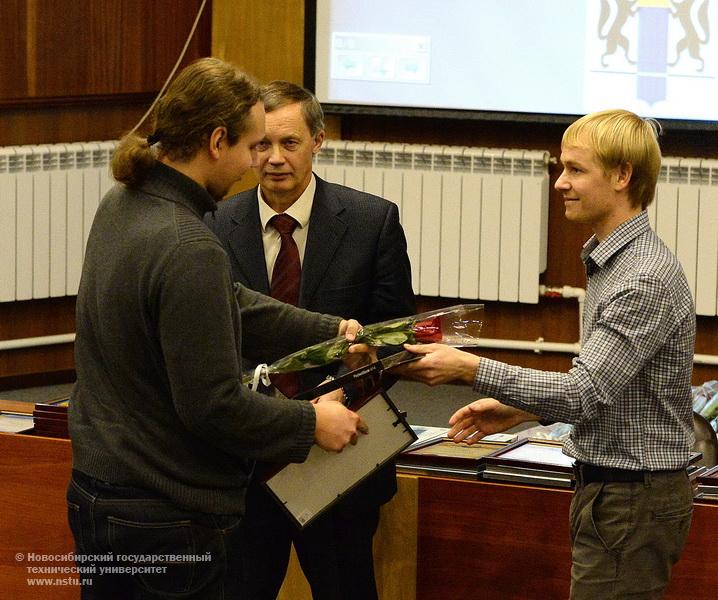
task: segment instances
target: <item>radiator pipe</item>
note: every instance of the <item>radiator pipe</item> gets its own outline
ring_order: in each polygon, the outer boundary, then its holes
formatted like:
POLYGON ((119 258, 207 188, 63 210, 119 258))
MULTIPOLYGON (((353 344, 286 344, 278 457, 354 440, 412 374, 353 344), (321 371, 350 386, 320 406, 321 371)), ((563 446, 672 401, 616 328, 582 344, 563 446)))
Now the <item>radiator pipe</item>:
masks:
MULTIPOLYGON (((471 347, 476 347, 492 349, 517 350, 532 351, 536 353, 548 352, 567 353, 577 355, 581 347, 579 343, 564 343, 546 342, 542 337, 534 341, 524 341, 501 339, 486 339, 482 338, 471 347)), ((694 364, 713 365, 718 365, 718 355, 694 354, 694 364)))
POLYGON ((577 354, 580 350, 580 343, 565 343, 547 342, 542 338, 532 341, 528 340, 524 341, 520 340, 494 339, 481 338, 471 346, 493 349, 520 350, 531 351, 536 353, 549 352, 555 352, 577 354))
POLYGON ((0 341, 0 351, 24 348, 44 346, 71 343, 75 341, 75 333, 66 334, 43 336, 28 338, 23 338, 0 341))
POLYGON ((700 354, 694 354, 694 364, 714 365, 718 365, 718 356, 714 355, 700 354))
MULTIPOLYGON (((567 343, 547 342, 541 337, 534 341, 481 338, 475 346, 482 348, 530 351, 537 353, 547 352, 566 353, 577 355, 581 347, 579 342, 567 343)), ((7 340, 0 341, 0 351, 59 344, 73 343, 75 339, 75 334, 66 334, 7 340)), ((546 297, 576 298, 579 306, 579 340, 582 335, 582 322, 585 294, 585 290, 581 288, 568 286, 551 286, 539 285, 539 295, 546 297)), ((718 355, 694 354, 694 364, 713 365, 718 365, 718 355)))
MULTIPOLYGON (((547 342, 541 337, 534 341, 526 340, 493 339, 481 338, 475 343, 474 347, 497 349, 532 351, 539 354, 543 352, 550 352, 567 353, 577 355, 581 347, 580 342, 568 343, 547 342)), ((579 311, 578 319, 579 323, 579 341, 582 337, 582 327, 585 292, 583 288, 567 286, 551 286, 539 285, 539 296, 554 298, 577 298, 579 311)))

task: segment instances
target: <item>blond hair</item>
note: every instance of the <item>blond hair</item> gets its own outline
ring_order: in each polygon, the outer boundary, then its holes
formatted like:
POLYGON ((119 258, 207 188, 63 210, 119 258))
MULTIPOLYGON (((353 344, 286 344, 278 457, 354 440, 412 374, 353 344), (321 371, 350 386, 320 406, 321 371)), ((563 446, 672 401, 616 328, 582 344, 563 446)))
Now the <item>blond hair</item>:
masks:
POLYGON ((599 163, 606 172, 623 165, 630 164, 632 168, 631 179, 629 185, 629 195, 635 206, 639 204, 644 209, 654 200, 655 188, 661 165, 661 153, 658 141, 660 126, 655 120, 642 118, 629 111, 617 109, 602 111, 586 115, 570 125, 563 134, 562 147, 588 148, 593 151, 599 163))

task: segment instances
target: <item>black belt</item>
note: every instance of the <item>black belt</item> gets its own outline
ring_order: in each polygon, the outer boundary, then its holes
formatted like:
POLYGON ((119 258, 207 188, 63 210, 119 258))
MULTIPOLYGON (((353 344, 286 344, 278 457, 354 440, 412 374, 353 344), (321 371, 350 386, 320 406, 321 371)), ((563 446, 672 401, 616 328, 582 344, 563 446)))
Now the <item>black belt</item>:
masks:
POLYGON ((646 474, 651 471, 620 469, 622 468, 604 467, 583 463, 576 461, 573 467, 577 483, 586 484, 600 482, 610 483, 615 482, 621 483, 640 482, 644 482, 646 474))

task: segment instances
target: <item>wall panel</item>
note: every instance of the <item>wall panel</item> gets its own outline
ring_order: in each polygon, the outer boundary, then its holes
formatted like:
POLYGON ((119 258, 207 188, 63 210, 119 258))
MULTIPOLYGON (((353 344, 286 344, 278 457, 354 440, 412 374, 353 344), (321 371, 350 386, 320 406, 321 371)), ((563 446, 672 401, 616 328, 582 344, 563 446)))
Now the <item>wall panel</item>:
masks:
MULTIPOLYGON (((0 10, 0 146, 116 139, 133 127, 149 106, 173 67, 191 27, 201 0, 76 0, 69 2, 42 0, 1 0, 0 10)), ((74 297, 65 297, 39 301, 0 303, 0 341, 74 332, 74 297)), ((0 352, 0 389, 74 379, 73 346, 66 344, 0 352)), ((209 1, 183 63, 211 54, 211 2, 209 1)))
POLYGON ((262 82, 266 83, 274 79, 283 79, 298 83, 303 82, 304 22, 304 0, 283 0, 279 2, 258 2, 254 0, 213 0, 212 47, 213 55, 235 63, 262 82))
MULTIPOLYGON (((13 61, 3 60, 3 71, 9 67, 8 76, 0 79, 0 105, 21 101, 41 105, 45 99, 54 98, 151 92, 159 89, 174 64, 190 30, 201 0, 76 0, 70 2, 58 2, 54 0, 4 0, 0 5, 1 50, 4 57, 12 55, 13 61)), ((208 53, 211 16, 211 2, 187 51, 188 60, 208 53)))

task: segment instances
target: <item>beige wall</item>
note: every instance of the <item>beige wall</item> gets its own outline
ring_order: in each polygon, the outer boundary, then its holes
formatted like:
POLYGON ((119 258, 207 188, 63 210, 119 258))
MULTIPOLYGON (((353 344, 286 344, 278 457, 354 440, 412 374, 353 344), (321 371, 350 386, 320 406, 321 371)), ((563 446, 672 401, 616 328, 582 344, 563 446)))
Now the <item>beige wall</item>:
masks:
POLYGON ((213 0, 212 49, 214 56, 233 62, 263 82, 279 79, 285 79, 299 84, 303 84, 304 20, 304 0, 283 0, 272 2, 265 2, 254 0, 213 0))

